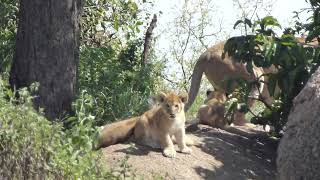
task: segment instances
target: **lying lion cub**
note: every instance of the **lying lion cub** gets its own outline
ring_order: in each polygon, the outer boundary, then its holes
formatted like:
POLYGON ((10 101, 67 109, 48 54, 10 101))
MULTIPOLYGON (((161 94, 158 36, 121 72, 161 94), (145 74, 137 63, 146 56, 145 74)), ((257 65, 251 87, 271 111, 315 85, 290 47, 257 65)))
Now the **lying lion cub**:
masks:
POLYGON ((172 140, 176 141, 181 152, 189 154, 191 153, 191 149, 187 147, 186 143, 185 126, 185 120, 184 105, 187 101, 188 97, 187 94, 182 95, 178 95, 172 92, 167 94, 161 92, 156 98, 159 104, 143 114, 141 116, 118 122, 105 126, 99 137, 98 148, 105 147, 127 139, 132 136, 135 142, 155 148, 162 148, 164 156, 169 157, 175 157, 176 153, 172 140))
POLYGON ((224 104, 226 101, 226 97, 224 93, 219 91, 207 91, 207 99, 204 101, 205 105, 203 105, 199 108, 198 113, 199 123, 209 125, 213 127, 223 128, 226 124, 227 126, 227 121, 224 117, 225 110, 225 106, 224 104))
MULTIPOLYGON (((213 127, 222 129, 226 131, 244 136, 249 136, 251 135, 239 129, 229 125, 227 121, 224 116, 225 112, 224 102, 225 103, 227 98, 226 97, 224 93, 225 92, 217 91, 207 91, 207 97, 205 101, 204 100, 205 105, 203 105, 199 108, 198 113, 198 120, 200 124, 204 124, 213 127)), ((252 128, 257 127, 253 124, 249 123, 245 123, 243 127, 252 128)))

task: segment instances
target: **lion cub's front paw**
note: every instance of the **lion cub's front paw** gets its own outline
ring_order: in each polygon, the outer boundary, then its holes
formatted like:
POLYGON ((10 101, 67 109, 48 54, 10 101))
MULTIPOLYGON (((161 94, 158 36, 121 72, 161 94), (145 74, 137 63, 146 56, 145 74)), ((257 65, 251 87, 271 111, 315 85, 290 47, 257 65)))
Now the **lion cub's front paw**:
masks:
POLYGON ((181 152, 187 154, 191 154, 192 153, 192 149, 188 147, 184 147, 186 148, 181 149, 181 152))
POLYGON ((168 157, 173 158, 176 156, 176 150, 175 152, 174 148, 166 148, 166 150, 165 148, 163 152, 164 156, 168 157))

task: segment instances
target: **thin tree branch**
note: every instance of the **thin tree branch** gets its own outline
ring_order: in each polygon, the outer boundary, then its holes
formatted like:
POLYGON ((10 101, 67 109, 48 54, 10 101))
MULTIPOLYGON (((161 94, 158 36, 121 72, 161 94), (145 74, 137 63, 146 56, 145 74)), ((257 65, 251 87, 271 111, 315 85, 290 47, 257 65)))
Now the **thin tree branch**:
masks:
POLYGON ((156 14, 154 14, 151 22, 146 32, 144 43, 144 47, 142 57, 141 64, 143 67, 147 64, 146 63, 149 53, 150 47, 151 49, 152 34, 155 27, 156 26, 157 18, 156 14))

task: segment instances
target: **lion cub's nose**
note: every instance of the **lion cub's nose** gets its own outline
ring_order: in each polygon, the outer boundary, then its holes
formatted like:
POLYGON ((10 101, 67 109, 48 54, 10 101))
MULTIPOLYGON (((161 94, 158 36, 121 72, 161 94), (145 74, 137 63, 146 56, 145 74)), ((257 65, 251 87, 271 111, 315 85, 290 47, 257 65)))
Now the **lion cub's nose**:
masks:
POLYGON ((175 114, 171 113, 169 114, 170 116, 170 118, 175 118, 175 114))

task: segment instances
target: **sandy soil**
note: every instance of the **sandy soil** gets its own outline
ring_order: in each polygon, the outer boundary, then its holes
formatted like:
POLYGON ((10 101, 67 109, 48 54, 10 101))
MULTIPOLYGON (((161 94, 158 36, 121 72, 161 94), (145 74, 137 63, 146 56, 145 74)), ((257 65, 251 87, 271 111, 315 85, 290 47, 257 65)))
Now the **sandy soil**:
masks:
POLYGON ((248 129, 237 127, 246 133, 241 135, 237 134, 233 134, 222 130, 203 125, 198 125, 188 127, 188 134, 196 143, 192 148, 193 152, 191 155, 179 153, 173 159, 164 157, 160 150, 141 146, 130 143, 113 145, 103 149, 104 156, 109 168, 120 174, 131 177, 128 179, 139 179, 142 177, 145 179, 159 179, 159 177, 166 179, 190 179, 194 180, 201 179, 230 180, 255 179, 267 179, 265 180, 275 179, 276 169, 275 164, 277 141, 269 138, 259 129, 248 129))

